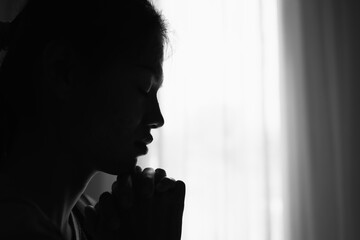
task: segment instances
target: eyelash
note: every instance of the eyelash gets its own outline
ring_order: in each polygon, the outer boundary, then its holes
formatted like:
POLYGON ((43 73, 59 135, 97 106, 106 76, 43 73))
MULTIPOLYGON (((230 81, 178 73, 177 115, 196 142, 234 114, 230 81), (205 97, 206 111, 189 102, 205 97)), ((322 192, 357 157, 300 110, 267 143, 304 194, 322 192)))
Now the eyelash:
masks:
POLYGON ((150 91, 151 91, 151 87, 150 87, 147 89, 146 89, 143 87, 139 87, 139 90, 142 94, 146 96, 149 95, 150 91))

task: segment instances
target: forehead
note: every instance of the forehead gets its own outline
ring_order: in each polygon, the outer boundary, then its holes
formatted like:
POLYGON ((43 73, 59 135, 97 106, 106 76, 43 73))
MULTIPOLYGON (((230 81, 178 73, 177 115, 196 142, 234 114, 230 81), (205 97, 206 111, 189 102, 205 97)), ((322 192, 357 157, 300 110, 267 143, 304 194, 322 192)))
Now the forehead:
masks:
POLYGON ((131 44, 127 46, 119 46, 116 44, 114 51, 112 51, 109 61, 108 60, 109 65, 104 67, 107 69, 109 67, 119 73, 124 70, 128 74, 142 75, 145 74, 151 77, 154 85, 155 84, 160 87, 163 81, 163 71, 162 67, 163 59, 163 41, 158 37, 153 36, 142 40, 140 44, 135 41, 131 44))
POLYGON ((162 47, 159 47, 159 44, 149 44, 145 50, 138 54, 130 56, 129 57, 126 65, 128 65, 131 69, 131 66, 137 68, 137 70, 148 74, 152 76, 154 83, 160 87, 163 81, 163 70, 162 66, 163 60, 163 51, 162 47))

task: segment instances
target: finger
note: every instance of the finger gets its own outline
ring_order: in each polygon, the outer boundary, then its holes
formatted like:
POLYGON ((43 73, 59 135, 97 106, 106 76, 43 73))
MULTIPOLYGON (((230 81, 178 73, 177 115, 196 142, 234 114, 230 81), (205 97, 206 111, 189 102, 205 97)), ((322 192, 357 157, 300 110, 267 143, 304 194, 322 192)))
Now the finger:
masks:
POLYGON ((103 192, 105 193, 102 193, 97 204, 97 209, 96 209, 98 213, 104 215, 108 216, 113 215, 113 210, 115 206, 114 201, 113 201, 111 193, 107 192, 103 192))
POLYGON ((168 232, 170 237, 169 239, 179 240, 181 239, 182 227, 182 221, 184 208, 184 204, 186 188, 184 182, 180 181, 176 181, 176 182, 173 193, 172 193, 174 205, 169 209, 169 213, 171 217, 169 217, 170 224, 169 225, 168 232))
POLYGON ((131 175, 132 180, 133 184, 133 187, 136 188, 137 188, 139 184, 139 180, 142 176, 142 168, 140 166, 136 166, 134 171, 131 175))
POLYGON ((122 185, 126 185, 128 183, 128 179, 130 175, 128 174, 121 174, 123 175, 118 175, 115 182, 117 182, 120 186, 122 185))
POLYGON ((179 180, 177 181, 176 181, 174 189, 174 197, 177 201, 179 203, 183 205, 184 205, 184 202, 186 190, 186 186, 184 182, 180 180, 179 180))
POLYGON ((135 174, 141 174, 142 172, 142 168, 140 166, 136 166, 135 168, 135 172, 134 170, 135 174))
POLYGON ((154 227, 156 236, 155 239, 162 240, 180 240, 181 236, 182 226, 182 219, 184 207, 185 191, 185 184, 181 181, 176 181, 173 179, 166 177, 159 183, 157 187, 161 192, 157 191, 153 199, 153 204, 154 208, 153 217, 155 225, 154 227))
POLYGON ((86 205, 84 212, 85 218, 84 223, 86 231, 87 232, 92 236, 95 236, 96 232, 97 223, 98 217, 96 211, 94 207, 90 205, 88 205, 87 207, 86 205))
POLYGON ((153 168, 145 168, 142 173, 145 178, 148 178, 153 180, 155 175, 155 172, 153 168))
POLYGON ((117 214, 117 207, 115 203, 115 199, 113 195, 108 192, 104 192, 100 197, 98 205, 98 210, 99 218, 98 222, 99 226, 100 229, 109 230, 115 230, 119 228, 120 227, 120 223, 117 214))
MULTIPOLYGON (((94 207, 90 205, 89 205, 85 207, 84 212, 84 226, 87 233, 95 239, 101 239, 103 238, 98 236, 104 236, 107 234, 112 234, 107 230, 109 229, 114 231, 120 228, 120 222, 116 219, 109 219, 109 220, 106 225, 106 229, 104 229, 104 224, 102 223, 99 224, 99 215, 96 211, 94 207)), ((110 239, 107 236, 106 239, 110 239)))
POLYGON ((154 192, 155 186, 154 187, 155 177, 155 172, 153 168, 145 168, 143 171, 143 178, 144 182, 142 190, 143 192, 143 196, 147 197, 148 198, 152 197, 154 192))
POLYGON ((152 230, 151 232, 153 222, 152 219, 152 202, 154 190, 154 179, 155 173, 154 169, 150 168, 145 168, 141 173, 134 176, 133 180, 134 188, 133 187, 134 193, 134 215, 135 213, 137 223, 136 228, 141 230, 135 231, 136 235, 134 239, 154 239, 152 236, 152 230))
POLYGON ((134 181, 134 190, 136 193, 137 197, 141 199, 143 198, 148 199, 152 197, 154 192, 154 179, 155 173, 154 169, 150 168, 147 168, 142 171, 141 175, 136 176, 135 180, 134 181))
POLYGON ((153 217, 152 215, 153 221, 153 227, 154 239, 159 240, 173 240, 170 238, 168 238, 168 234, 167 230, 169 225, 169 212, 168 214, 169 206, 169 202, 167 196, 163 194, 155 194, 153 201, 153 217))
POLYGON ((167 191, 175 187, 176 183, 175 179, 167 177, 164 177, 156 186, 156 191, 160 193, 162 193, 167 191))
POLYGON ((158 168, 155 171, 155 178, 154 182, 155 186, 165 177, 166 177, 166 171, 164 169, 158 168))
POLYGON ((127 180, 121 179, 121 182, 115 181, 112 185, 112 193, 114 196, 119 209, 119 211, 121 211, 125 209, 129 209, 133 204, 133 192, 132 188, 133 188, 132 178, 128 175, 127 174, 126 179, 127 180))

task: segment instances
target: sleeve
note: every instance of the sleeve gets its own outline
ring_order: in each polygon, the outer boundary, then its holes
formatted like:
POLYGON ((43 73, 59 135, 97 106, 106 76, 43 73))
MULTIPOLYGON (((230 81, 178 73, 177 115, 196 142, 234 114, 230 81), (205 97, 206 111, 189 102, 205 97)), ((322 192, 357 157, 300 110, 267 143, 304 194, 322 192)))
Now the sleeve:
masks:
POLYGON ((37 209, 30 205, 22 202, 14 202, 0 202, 0 239, 9 240, 28 239, 49 240, 64 240, 60 232, 57 228, 48 221, 39 213, 37 209))

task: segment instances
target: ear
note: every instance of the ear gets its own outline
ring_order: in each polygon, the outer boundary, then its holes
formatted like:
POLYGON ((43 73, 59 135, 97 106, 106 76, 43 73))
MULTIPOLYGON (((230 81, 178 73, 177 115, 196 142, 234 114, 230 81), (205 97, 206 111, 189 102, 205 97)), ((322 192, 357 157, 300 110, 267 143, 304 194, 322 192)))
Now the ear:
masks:
POLYGON ((59 43, 51 42, 45 48, 43 52, 42 60, 43 72, 43 80, 49 94, 62 101, 68 101, 71 97, 73 93, 74 84, 70 72, 70 59, 67 48, 64 44, 59 43))

